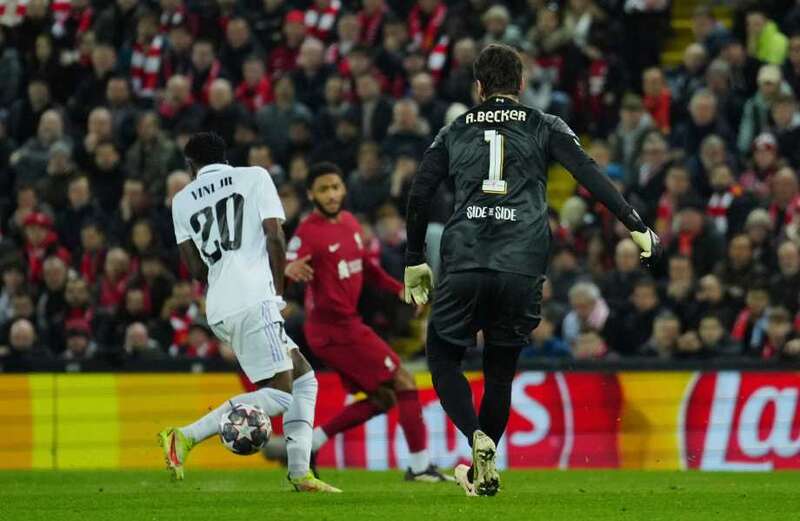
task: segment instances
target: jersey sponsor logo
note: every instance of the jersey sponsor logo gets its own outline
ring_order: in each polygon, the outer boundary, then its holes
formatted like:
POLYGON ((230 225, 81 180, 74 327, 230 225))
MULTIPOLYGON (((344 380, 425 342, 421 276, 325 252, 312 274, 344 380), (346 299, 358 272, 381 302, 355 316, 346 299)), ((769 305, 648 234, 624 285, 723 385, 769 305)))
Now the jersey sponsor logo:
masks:
POLYGON ((339 249, 340 245, 340 243, 335 243, 328 246, 328 248, 329 252, 334 253, 339 249))
POLYGON ((480 123, 501 123, 510 121, 525 122, 527 118, 527 114, 525 110, 511 109, 500 109, 498 110, 482 110, 469 113, 466 116, 465 124, 480 123))
POLYGON ((474 205, 466 207, 466 215, 468 219, 493 219, 499 221, 517 222, 517 209, 500 206, 493 207, 479 206, 474 205))
POLYGON ((340 281, 349 278, 353 275, 360 273, 363 269, 362 259, 356 259, 351 261, 340 260, 337 264, 337 269, 340 281))

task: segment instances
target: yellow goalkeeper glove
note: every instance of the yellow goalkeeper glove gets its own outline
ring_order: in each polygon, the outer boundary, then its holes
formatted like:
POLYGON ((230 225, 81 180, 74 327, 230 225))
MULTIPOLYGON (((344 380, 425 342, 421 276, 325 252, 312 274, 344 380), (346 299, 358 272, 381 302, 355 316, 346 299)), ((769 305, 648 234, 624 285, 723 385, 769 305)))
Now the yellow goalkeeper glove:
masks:
POLYGON ((648 227, 645 232, 631 231, 630 233, 632 239, 641 250, 640 258, 643 265, 651 267, 661 254, 662 249, 660 240, 657 234, 648 227))
POLYGON ((428 264, 424 263, 418 265, 405 267, 404 276, 404 294, 403 299, 406 303, 419 305, 427 303, 431 291, 433 287, 433 274, 428 264))

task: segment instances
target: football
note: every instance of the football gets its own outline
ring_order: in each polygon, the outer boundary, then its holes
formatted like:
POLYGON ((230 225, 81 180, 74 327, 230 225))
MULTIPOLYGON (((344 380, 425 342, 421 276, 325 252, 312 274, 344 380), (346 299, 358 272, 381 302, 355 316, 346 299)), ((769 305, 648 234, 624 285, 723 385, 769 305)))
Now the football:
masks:
POLYGON ((259 407, 242 404, 234 404, 229 412, 223 416, 220 422, 219 431, 221 442, 230 451, 238 455, 250 455, 257 452, 266 445, 270 438, 272 431, 271 422, 269 418, 259 407))

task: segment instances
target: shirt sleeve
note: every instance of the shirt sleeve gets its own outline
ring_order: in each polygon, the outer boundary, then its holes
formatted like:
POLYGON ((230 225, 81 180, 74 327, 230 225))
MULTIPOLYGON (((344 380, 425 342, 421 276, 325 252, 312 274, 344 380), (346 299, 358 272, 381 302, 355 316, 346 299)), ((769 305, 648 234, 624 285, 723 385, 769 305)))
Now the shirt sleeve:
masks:
POLYGON ((412 184, 409 197, 407 215, 407 232, 406 265, 411 266, 425 263, 425 239, 429 217, 429 209, 434 196, 439 185, 448 175, 449 156, 444 139, 449 126, 441 130, 430 147, 426 150, 412 184))
POLYGON ((283 207, 272 178, 266 170, 262 168, 258 168, 255 189, 256 204, 258 209, 260 219, 263 220, 271 218, 278 218, 281 222, 285 221, 285 215, 283 207))
POLYGON ((188 225, 188 220, 181 217, 180 204, 175 198, 173 199, 172 212, 173 226, 175 235, 176 243, 179 244, 191 239, 191 234, 188 225))
POLYGON ((286 257, 289 262, 293 261, 311 254, 313 250, 310 242, 307 237, 304 226, 299 226, 294 235, 287 244, 287 252, 286 257))
POLYGON ((549 151, 550 155, 570 172, 576 180, 611 211, 629 230, 642 232, 646 231, 646 227, 638 215, 598 166, 594 160, 583 150, 577 137, 567 124, 559 118, 555 118, 550 128, 549 151))

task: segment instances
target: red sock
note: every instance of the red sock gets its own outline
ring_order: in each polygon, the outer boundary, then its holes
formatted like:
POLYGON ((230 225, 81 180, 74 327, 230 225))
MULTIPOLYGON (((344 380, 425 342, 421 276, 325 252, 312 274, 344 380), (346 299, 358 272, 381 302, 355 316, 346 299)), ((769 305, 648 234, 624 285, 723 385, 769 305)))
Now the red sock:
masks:
POLYGON ((337 415, 321 427, 328 438, 331 438, 337 434, 359 425, 365 422, 371 418, 381 413, 381 410, 368 400, 363 400, 353 403, 347 406, 337 415))
POLYGON ((409 449, 410 453, 417 453, 426 449, 426 432, 422 416, 422 412, 417 390, 409 390, 396 392, 399 418, 409 449))

